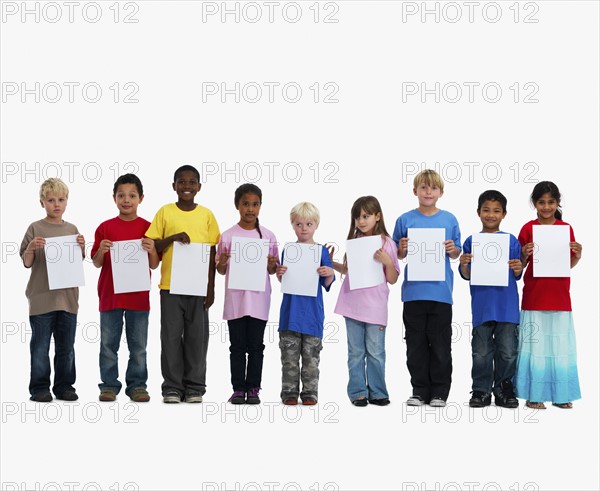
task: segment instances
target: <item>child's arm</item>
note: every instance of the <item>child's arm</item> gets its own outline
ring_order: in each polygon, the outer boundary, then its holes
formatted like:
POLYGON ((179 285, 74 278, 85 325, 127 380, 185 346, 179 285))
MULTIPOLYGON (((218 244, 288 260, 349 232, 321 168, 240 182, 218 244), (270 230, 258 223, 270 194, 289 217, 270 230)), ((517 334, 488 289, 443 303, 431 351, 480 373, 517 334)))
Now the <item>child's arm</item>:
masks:
POLYGON ((26 268, 30 268, 33 264, 35 259, 35 254, 36 250, 43 249, 45 245, 45 238, 38 236, 32 239, 27 246, 24 252, 22 257, 23 263, 26 268))
POLYGON ((386 281, 390 284, 396 284, 399 274, 395 267, 393 262, 391 258, 387 252, 382 247, 375 252, 374 257, 375 260, 380 262, 384 265, 385 269, 386 281))
POLYGON ((571 268, 575 267, 578 263, 581 257, 582 253, 582 245, 577 242, 570 242, 570 248, 573 253, 573 255, 571 255, 570 264, 571 268))
POLYGON ((208 280, 207 293, 204 302, 204 309, 207 310, 213 305, 214 301, 214 291, 215 279, 216 263, 215 259, 216 255, 216 247, 213 245, 210 250, 210 256, 209 269, 208 280))
POLYGON ((142 248, 148 252, 149 258, 149 265, 150 269, 156 269, 160 262, 160 258, 156 249, 155 245, 155 241, 149 238, 145 237, 142 240, 142 248))
POLYGON ((341 274, 347 274, 347 265, 345 268, 343 263, 341 263, 334 261, 334 257, 335 249, 332 245, 324 244, 327 249, 329 253, 330 259, 332 263, 333 267, 334 270, 341 274))
POLYGON ((283 274, 287 271, 287 266, 279 265, 276 268, 276 275, 277 279, 281 282, 283 274))
POLYGON ((224 251, 219 255, 219 260, 216 266, 216 270, 219 274, 224 275, 226 274, 227 268, 227 264, 230 257, 230 254, 224 251))
POLYGON ((460 270, 461 276, 467 280, 471 279, 470 278, 470 269, 468 265, 471 263, 472 259, 472 254, 468 253, 460 255, 460 270))
POLYGON ((80 245, 82 253, 82 258, 85 258, 85 240, 83 235, 82 234, 78 234, 76 240, 79 245, 80 245))
POLYGON ((268 273, 271 275, 276 273, 277 267, 277 256, 269 255, 268 254, 267 269, 268 273))
POLYGON ((101 268, 104 263, 104 256, 107 251, 112 247, 113 243, 109 239, 104 239, 100 242, 98 250, 92 259, 94 264, 97 268, 101 268))
POLYGON ((446 253, 449 257, 451 259, 456 259, 460 254, 460 250, 459 248, 455 246, 455 242, 452 240, 445 240, 444 243, 446 253))
POLYGON ((530 257, 534 250, 534 243, 532 242, 526 244, 522 246, 521 255, 521 262, 524 270, 525 266, 526 267, 529 257, 530 257))
MULTIPOLYGON (((160 240, 155 240, 155 248, 159 254, 163 252, 169 245, 176 241, 184 244, 188 244, 191 242, 189 237, 186 232, 180 232, 182 233, 175 234, 160 240)), ((213 260, 214 262, 214 255, 213 260)))
POLYGON ((399 239, 398 255, 398 259, 402 259, 406 258, 408 250, 408 243, 409 239, 406 237, 399 239))
POLYGON ((509 268, 513 270, 514 276, 517 278, 519 278, 523 270, 523 265, 520 259, 512 259, 508 261, 509 268))
POLYGON ((335 274, 334 269, 328 266, 320 266, 317 270, 317 272, 320 276, 325 278, 323 285, 326 289, 327 288, 332 284, 335 278, 335 274))

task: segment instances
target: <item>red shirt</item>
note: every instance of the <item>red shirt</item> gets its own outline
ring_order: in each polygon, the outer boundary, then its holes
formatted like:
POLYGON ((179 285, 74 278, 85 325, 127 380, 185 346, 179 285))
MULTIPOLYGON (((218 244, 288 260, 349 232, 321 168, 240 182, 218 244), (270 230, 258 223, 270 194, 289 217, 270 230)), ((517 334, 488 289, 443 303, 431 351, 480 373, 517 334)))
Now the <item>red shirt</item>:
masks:
MULTIPOLYGON (((102 312, 115 309, 138 310, 150 311, 149 291, 114 294, 112 267, 109 250, 104 254, 104 262, 100 274, 98 283, 99 309, 102 312)), ((116 217, 100 224, 95 233, 95 239, 91 254, 93 258, 100 246, 100 242, 105 239, 115 241, 143 239, 151 223, 140 217, 130 221, 126 221, 116 217)))
MULTIPOLYGON (((571 311, 570 286, 570 277, 534 277, 531 262, 535 254, 529 256, 524 276, 524 284, 521 310, 528 310, 559 311, 571 311)), ((526 244, 533 242, 533 225, 541 225, 537 219, 529 222, 524 225, 521 230, 518 239, 522 247, 526 244)), ((553 225, 569 225, 571 242, 575 241, 574 233, 572 227, 566 222, 557 219, 553 225)))

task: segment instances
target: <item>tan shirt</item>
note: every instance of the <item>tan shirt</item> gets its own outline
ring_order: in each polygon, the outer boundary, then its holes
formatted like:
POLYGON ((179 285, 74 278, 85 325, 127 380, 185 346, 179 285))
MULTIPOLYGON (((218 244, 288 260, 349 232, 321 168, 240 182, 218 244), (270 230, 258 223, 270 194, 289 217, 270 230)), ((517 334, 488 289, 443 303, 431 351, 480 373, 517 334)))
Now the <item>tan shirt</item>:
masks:
MULTIPOLYGON (((34 261, 31 268, 31 275, 26 290, 26 296, 29 302, 29 315, 38 315, 55 311, 66 311, 77 315, 78 309, 79 288, 75 287, 53 290, 49 290, 48 276, 44 249, 37 249, 35 253, 34 261)), ((20 254, 22 259, 28 245, 34 237, 48 238, 79 234, 77 227, 67 222, 60 224, 52 224, 42 219, 29 225, 20 247, 20 254)))

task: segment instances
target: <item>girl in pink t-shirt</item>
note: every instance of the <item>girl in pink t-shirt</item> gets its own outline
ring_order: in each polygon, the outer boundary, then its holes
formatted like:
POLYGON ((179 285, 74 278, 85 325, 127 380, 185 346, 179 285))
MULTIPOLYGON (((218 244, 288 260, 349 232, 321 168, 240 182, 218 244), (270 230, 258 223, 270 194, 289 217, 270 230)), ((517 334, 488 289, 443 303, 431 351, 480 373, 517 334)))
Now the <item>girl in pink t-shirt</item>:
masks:
POLYGON ((262 202, 262 192, 255 184, 243 184, 235 190, 234 203, 241 217, 238 223, 221 234, 217 249, 217 270, 221 275, 226 275, 223 319, 228 321, 230 341, 230 364, 233 393, 228 402, 235 404, 260 404, 259 393, 261 385, 264 346, 263 341, 265 328, 269 313, 271 288, 269 275, 275 274, 278 261, 278 252, 277 241, 274 234, 259 223, 258 218, 262 202), (269 252, 265 260, 265 291, 242 290, 229 288, 229 261, 232 255, 232 241, 234 237, 262 240, 268 243, 269 252))
MULTIPOLYGON (((343 282, 334 313, 344 316, 347 328, 349 380, 347 390, 349 398, 355 406, 364 407, 369 403, 384 406, 390 403, 385 381, 385 331, 387 323, 387 307, 389 291, 388 284, 396 283, 400 270, 398 262, 397 246, 390 237, 386 229, 380 204, 374 196, 365 196, 356 200, 351 209, 351 222, 348 240, 377 235, 381 236, 382 246, 374 254, 374 259, 381 263, 386 281, 376 286, 351 290, 349 281, 352 271, 348 270, 346 256, 343 263, 334 262, 334 270, 347 275, 343 282)), ((329 251, 333 257, 334 248, 329 251)))

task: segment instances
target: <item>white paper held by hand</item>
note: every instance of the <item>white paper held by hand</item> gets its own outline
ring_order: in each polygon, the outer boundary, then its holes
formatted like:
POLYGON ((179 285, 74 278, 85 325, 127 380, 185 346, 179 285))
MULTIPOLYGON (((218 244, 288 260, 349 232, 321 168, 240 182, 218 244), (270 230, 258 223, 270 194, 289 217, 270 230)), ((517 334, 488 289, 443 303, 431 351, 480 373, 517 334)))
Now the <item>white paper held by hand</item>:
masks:
POLYGON ((509 273, 510 271, 508 264, 510 253, 510 235, 502 233, 478 233, 472 235, 472 255, 470 284, 484 286, 508 286, 509 273))
POLYGON ((229 265, 228 287, 232 289, 246 290, 264 292, 266 284, 266 279, 267 259, 269 251, 269 241, 258 239, 232 236, 229 265))
POLYGON ((445 281, 445 250, 444 246, 445 234, 445 229, 441 228, 408 228, 408 240, 407 262, 408 260, 407 277, 408 281, 445 281))
POLYGON ((534 246, 533 259, 533 277, 570 277, 570 229, 568 225, 533 225, 532 229, 534 246))
POLYGON ((44 247, 46 260, 49 288, 51 290, 83 286, 85 285, 82 253, 80 245, 77 242, 77 235, 71 235, 59 237, 46 238, 44 247))
POLYGON ((316 297, 318 290, 319 276, 316 270, 320 267, 322 246, 318 244, 305 244, 293 242, 285 244, 283 256, 283 265, 288 268, 286 272, 282 277, 281 291, 284 293, 316 297))
POLYGON ((363 237, 346 241, 348 269, 350 274, 348 276, 350 288, 352 290, 377 286, 385 282, 385 278, 382 264, 374 259, 375 252, 382 247, 382 239, 380 235, 363 237))
POLYGON ((210 259, 210 244, 198 243, 182 244, 174 241, 173 246, 174 247, 171 274, 170 293, 183 295, 206 296, 207 291, 208 275, 210 259))
POLYGON ((134 292, 149 291, 151 287, 148 254, 143 248, 141 239, 134 240, 114 241, 110 251, 113 280, 114 294, 134 292))

